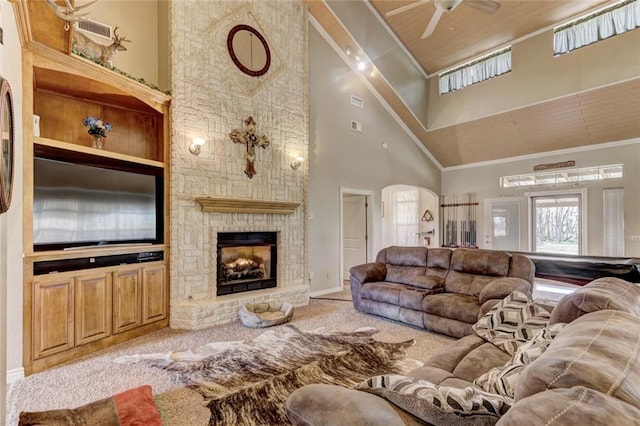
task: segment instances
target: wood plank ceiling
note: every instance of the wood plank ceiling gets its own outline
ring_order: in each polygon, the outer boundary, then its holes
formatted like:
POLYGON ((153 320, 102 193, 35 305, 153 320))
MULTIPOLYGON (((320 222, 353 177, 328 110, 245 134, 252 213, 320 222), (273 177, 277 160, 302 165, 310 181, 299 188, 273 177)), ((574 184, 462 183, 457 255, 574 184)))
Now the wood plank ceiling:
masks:
MULTIPOLYGON (((425 129, 384 79, 367 78, 417 138, 443 167, 449 167, 576 147, 640 137, 640 78, 622 83, 565 97, 470 121, 432 130, 425 129)), ((444 13, 432 35, 424 39, 420 38, 435 10, 433 3, 428 1, 408 11, 387 17, 386 12, 415 2, 396 0, 368 0, 427 74, 436 73, 538 31, 608 3, 603 0, 559 1, 503 0, 498 11, 490 15, 462 4, 451 13, 444 13)), ((304 0, 311 14, 339 46, 353 46, 354 42, 324 1, 304 0)))
POLYGON ((439 72, 447 68, 497 48, 546 27, 551 26, 600 5, 606 4, 606 0, 555 1, 509 0, 498 1, 500 7, 495 13, 487 14, 466 5, 464 1, 450 13, 444 13, 433 33, 425 39, 420 38, 436 9, 431 0, 405 12, 386 17, 387 12, 409 4, 417 3, 413 0, 370 0, 371 5, 376 9, 404 45, 428 74, 439 72))

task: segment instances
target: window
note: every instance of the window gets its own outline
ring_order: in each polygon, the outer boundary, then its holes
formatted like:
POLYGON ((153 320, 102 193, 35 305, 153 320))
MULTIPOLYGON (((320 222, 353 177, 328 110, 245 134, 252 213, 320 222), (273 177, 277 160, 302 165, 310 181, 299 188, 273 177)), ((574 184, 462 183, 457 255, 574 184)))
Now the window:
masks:
POLYGON ((640 26, 640 0, 625 0, 586 15, 554 29, 554 55, 560 55, 607 38, 632 30, 640 26))
POLYGON ((461 89, 465 87, 500 75, 511 71, 511 46, 499 50, 445 72, 439 74, 439 91, 440 95, 461 89))
POLYGON ((584 254, 583 247, 586 247, 586 201, 587 193, 585 189, 575 191, 552 191, 545 193, 530 194, 531 241, 531 251, 537 253, 546 253, 576 255, 584 254))
POLYGON ((603 180, 623 178, 623 164, 616 164, 614 165, 608 165, 582 168, 562 169, 521 175, 505 176, 500 178, 500 188, 525 187, 580 183, 603 180))
POLYGON ((394 244, 404 246, 412 246, 417 244, 418 224, 419 211, 418 213, 419 192, 418 189, 410 189, 408 190, 401 190, 393 191, 392 196, 393 216, 393 225, 394 229, 393 236, 394 244))

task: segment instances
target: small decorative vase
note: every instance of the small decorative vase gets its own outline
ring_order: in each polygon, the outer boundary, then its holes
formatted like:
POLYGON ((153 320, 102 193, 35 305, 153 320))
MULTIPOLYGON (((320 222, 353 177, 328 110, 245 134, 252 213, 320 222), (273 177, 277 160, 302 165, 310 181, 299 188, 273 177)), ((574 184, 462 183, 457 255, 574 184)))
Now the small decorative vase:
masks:
POLYGON ((94 136, 94 139, 92 145, 93 148, 102 149, 103 149, 104 146, 102 137, 98 136, 94 136))

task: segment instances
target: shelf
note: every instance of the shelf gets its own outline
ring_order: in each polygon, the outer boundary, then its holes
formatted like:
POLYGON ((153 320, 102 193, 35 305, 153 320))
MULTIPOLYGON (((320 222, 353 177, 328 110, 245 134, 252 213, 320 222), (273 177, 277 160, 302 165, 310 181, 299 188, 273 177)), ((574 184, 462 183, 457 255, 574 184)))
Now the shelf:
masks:
MULTIPOLYGON (((72 160, 77 163, 81 163, 93 159, 93 160, 100 159, 100 165, 115 165, 122 162, 131 164, 137 166, 145 166, 149 168, 161 169, 165 169, 165 164, 161 162, 114 152, 106 150, 100 150, 91 147, 39 137, 34 137, 34 151, 35 155, 53 159, 59 159, 68 161, 72 160)), ((96 161, 88 161, 92 163, 96 161)))
POLYGON ((195 200, 201 206, 203 212, 241 213, 266 214, 292 214, 301 203, 289 202, 268 201, 247 199, 215 198, 208 197, 200 197, 195 200))
POLYGON ((152 252, 165 250, 167 246, 163 244, 114 244, 109 246, 81 248, 69 250, 57 250, 37 252, 25 255, 25 258, 33 262, 42 261, 79 258, 114 255, 115 254, 127 254, 143 252, 152 252))
POLYGON ((36 89, 66 94, 71 97, 94 100, 102 103, 122 106, 137 110, 166 114, 171 97, 134 80, 76 55, 53 51, 37 43, 30 43, 28 49, 37 55, 33 56, 34 78, 34 85, 36 89))

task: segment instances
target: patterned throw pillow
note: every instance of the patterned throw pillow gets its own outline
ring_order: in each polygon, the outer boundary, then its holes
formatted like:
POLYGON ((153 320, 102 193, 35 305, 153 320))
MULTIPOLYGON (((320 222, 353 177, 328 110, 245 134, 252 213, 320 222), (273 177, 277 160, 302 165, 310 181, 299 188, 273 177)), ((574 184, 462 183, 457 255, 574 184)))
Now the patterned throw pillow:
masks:
POLYGON ((515 391, 519 376, 526 366, 539 357, 547 348, 556 336, 564 327, 566 323, 557 323, 542 329, 529 341, 520 346, 510 361, 503 366, 494 368, 485 373, 474 380, 475 384, 488 392, 495 393, 514 399, 515 391))
POLYGON ((45 426, 68 426, 91 425, 148 426, 162 426, 162 420, 153 398, 151 386, 143 385, 85 405, 72 409, 63 409, 35 412, 20 412, 19 426, 30 426, 34 425, 45 426))
POLYGON ((457 388, 436 385, 427 381, 405 376, 392 374, 375 376, 359 384, 358 389, 378 395, 417 417, 431 424, 464 425, 493 425, 510 408, 511 400, 502 396, 485 392, 475 387, 457 388))
POLYGON ((550 315, 548 311, 541 305, 534 301, 526 294, 518 291, 514 291, 495 306, 474 324, 473 329, 477 335, 490 342, 511 355, 515 354, 519 346, 528 341, 541 329, 547 325, 550 315))

